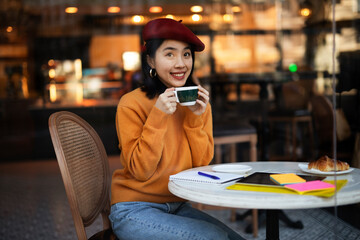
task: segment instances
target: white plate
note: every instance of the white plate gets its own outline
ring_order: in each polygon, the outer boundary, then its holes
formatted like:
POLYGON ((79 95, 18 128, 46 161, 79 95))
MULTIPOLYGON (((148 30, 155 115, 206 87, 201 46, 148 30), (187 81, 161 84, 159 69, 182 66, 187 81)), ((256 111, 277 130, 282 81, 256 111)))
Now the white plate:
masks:
POLYGON ((252 169, 251 167, 247 165, 231 164, 226 164, 224 165, 219 165, 212 167, 212 170, 218 172, 235 173, 239 174, 243 174, 251 170, 252 169))
POLYGON ((297 165, 299 166, 299 168, 303 171, 309 173, 321 175, 336 175, 345 174, 350 172, 353 171, 353 168, 349 168, 348 170, 340 171, 335 172, 335 171, 326 172, 315 169, 308 169, 308 163, 305 164, 301 163, 297 165))

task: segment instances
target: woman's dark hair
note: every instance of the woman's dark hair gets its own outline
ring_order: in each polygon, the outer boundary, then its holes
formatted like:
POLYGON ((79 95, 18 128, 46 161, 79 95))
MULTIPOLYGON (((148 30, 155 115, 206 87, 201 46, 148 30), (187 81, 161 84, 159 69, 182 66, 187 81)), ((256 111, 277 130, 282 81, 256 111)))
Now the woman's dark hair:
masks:
MULTIPOLYGON (((156 76, 152 78, 150 75, 150 71, 151 67, 149 65, 147 61, 147 55, 154 59, 156 51, 164 41, 166 39, 152 39, 147 41, 145 46, 146 50, 142 52, 141 58, 142 68, 143 76, 144 74, 143 86, 141 87, 142 91, 146 92, 146 96, 150 99, 152 99, 156 96, 162 93, 166 90, 167 87, 162 83, 158 77, 159 76, 156 76)), ((189 76, 184 86, 188 86, 195 85, 192 80, 192 75, 194 67, 195 57, 194 51, 192 46, 191 45, 191 50, 192 58, 193 62, 191 71, 189 76)))

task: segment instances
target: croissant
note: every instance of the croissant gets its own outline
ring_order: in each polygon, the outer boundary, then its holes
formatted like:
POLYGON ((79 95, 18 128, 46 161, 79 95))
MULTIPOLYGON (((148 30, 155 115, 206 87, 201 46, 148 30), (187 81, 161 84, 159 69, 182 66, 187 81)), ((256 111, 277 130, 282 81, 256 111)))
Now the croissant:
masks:
POLYGON ((332 159, 327 156, 322 156, 317 160, 309 163, 308 165, 308 169, 316 169, 324 172, 335 171, 341 171, 348 170, 349 168, 349 164, 345 162, 339 161, 341 160, 336 160, 336 167, 335 169, 334 159, 332 159))

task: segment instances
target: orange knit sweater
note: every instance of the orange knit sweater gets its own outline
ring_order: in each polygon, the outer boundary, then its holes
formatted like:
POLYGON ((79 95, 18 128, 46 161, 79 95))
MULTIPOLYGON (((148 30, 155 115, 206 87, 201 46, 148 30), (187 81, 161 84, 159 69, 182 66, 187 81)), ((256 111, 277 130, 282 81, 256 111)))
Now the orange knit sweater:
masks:
POLYGON ((201 166, 208 165, 213 158, 214 150, 211 107, 209 103, 206 110, 202 115, 198 116, 194 114, 186 107, 178 105, 174 114, 170 115, 163 112, 154 106, 157 99, 148 99, 145 94, 139 88, 123 96, 118 104, 116 118, 116 126, 119 143, 119 147, 121 151, 120 160, 124 168, 116 170, 112 176, 111 197, 111 204, 130 201, 143 201, 160 203, 178 201, 184 201, 169 192, 168 187, 169 176, 186 169, 201 166))

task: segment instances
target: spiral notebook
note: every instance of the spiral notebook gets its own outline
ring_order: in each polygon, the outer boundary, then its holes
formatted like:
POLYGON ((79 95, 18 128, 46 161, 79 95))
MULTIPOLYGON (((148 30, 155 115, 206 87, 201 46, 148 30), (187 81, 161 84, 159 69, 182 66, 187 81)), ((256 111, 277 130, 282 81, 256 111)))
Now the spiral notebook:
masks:
POLYGON ((214 172, 206 171, 201 171, 204 173, 212 175, 217 177, 220 179, 214 179, 204 176, 198 174, 198 171, 184 171, 177 174, 173 175, 170 176, 169 180, 174 181, 184 181, 202 183, 217 184, 221 184, 237 180, 244 177, 244 175, 235 174, 227 173, 214 172))

